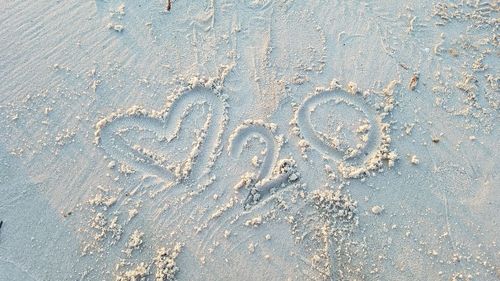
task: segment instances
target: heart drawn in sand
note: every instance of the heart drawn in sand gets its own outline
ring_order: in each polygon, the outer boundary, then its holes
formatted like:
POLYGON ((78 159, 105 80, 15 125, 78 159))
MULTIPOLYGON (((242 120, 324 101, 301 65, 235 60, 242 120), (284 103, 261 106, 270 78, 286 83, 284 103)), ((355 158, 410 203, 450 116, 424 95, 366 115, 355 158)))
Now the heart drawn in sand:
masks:
POLYGON ((169 182, 178 182, 189 178, 197 180, 207 173, 220 152, 221 140, 224 129, 227 122, 227 104, 220 94, 209 88, 199 86, 181 91, 167 102, 165 109, 161 111, 149 111, 136 106, 124 111, 118 111, 105 118, 96 124, 95 140, 110 156, 121 164, 121 170, 127 172, 139 171, 147 175, 155 175, 169 182), (183 145, 186 141, 184 137, 193 138, 189 146, 183 145), (191 121, 188 127, 194 127, 191 131, 185 129, 185 121, 191 121), (199 122, 200 116, 191 116, 201 112, 203 119, 199 122))

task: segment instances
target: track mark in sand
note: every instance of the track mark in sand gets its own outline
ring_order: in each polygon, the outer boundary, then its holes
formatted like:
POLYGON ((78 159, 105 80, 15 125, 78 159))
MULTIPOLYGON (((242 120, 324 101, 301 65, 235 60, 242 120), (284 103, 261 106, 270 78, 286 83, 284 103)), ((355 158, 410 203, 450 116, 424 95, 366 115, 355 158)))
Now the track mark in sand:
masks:
POLYGON ((369 105, 356 90, 351 93, 337 86, 327 89, 319 89, 312 95, 305 99, 296 112, 290 125, 296 126, 295 131, 301 138, 299 145, 303 152, 310 146, 326 156, 338 162, 339 173, 345 178, 358 178, 381 167, 383 159, 388 161, 391 167, 397 156, 394 152, 389 151, 389 145, 391 140, 389 135, 390 127, 388 123, 384 123, 384 119, 392 109, 393 99, 392 95, 396 83, 392 83, 382 92, 385 98, 383 107, 378 109, 369 105), (326 109, 328 113, 333 113, 338 115, 331 118, 334 122, 330 125, 329 120, 320 120, 316 122, 312 119, 314 113, 319 110, 321 119, 326 115, 321 111, 326 109), (342 122, 338 121, 345 116, 350 117, 342 122), (322 124, 328 132, 319 129, 322 124), (359 120, 352 120, 355 115, 359 116, 359 120), (358 138, 355 142, 353 138, 358 138))
POLYGON ((352 237, 353 231, 358 227, 357 202, 352 199, 349 193, 344 190, 330 186, 326 186, 319 188, 308 194, 304 204, 297 211, 292 224, 292 234, 296 241, 300 241, 302 248, 306 250, 308 258, 304 259, 305 263, 310 265, 314 271, 320 273, 321 280, 362 280, 355 269, 362 269, 362 265, 351 263, 354 255, 362 254, 362 249, 355 245, 357 241, 352 237))
POLYGON ((258 11, 262 11, 268 9, 272 4, 273 0, 237 0, 237 3, 242 7, 251 11, 258 12, 258 11))
POLYGON ((271 45, 272 49, 269 60, 271 64, 281 79, 286 78, 288 83, 297 84, 301 84, 308 80, 310 75, 314 73, 319 73, 324 70, 326 63, 327 47, 326 40, 327 36, 321 26, 312 14, 303 9, 302 5, 296 3, 297 6, 288 8, 280 7, 273 16, 282 21, 280 25, 273 24, 272 32, 271 45), (297 44, 297 42, 308 42, 305 44, 297 44))
POLYGON ((22 266, 19 264, 13 261, 7 259, 1 258, 0 259, 0 279, 5 280, 13 280, 13 278, 19 278, 19 280, 31 280, 36 281, 37 279, 28 271, 22 266))
POLYGON ((96 123, 95 143, 99 145, 113 158, 133 171, 138 170, 149 176, 157 176, 163 180, 174 184, 189 179, 198 180, 209 172, 221 150, 221 138, 228 119, 227 112, 228 105, 221 94, 205 86, 197 86, 184 88, 167 101, 165 109, 161 111, 148 111, 140 107, 135 106, 126 110, 115 112, 96 123), (177 159, 179 163, 173 164, 174 160, 160 152, 159 145, 167 146, 177 138, 183 124, 183 120, 192 113, 197 105, 206 110, 206 119, 194 133, 194 139, 187 153, 187 159, 177 159), (124 135, 134 130, 138 137, 128 141, 124 135), (156 148, 152 149, 145 146, 148 142, 156 148))
POLYGON ((215 211, 211 213, 199 231, 205 229, 206 233, 202 241, 201 249, 205 249, 208 243, 214 239, 220 232, 222 228, 234 224, 238 221, 253 215, 256 210, 274 198, 275 192, 283 188, 287 185, 298 180, 298 176, 295 172, 295 161, 292 159, 279 159, 279 152, 284 140, 282 136, 275 136, 276 125, 267 123, 260 121, 247 120, 232 133, 229 139, 230 144, 228 148, 230 154, 236 161, 241 155, 245 147, 248 147, 248 143, 250 139, 257 137, 261 143, 266 143, 266 148, 263 152, 264 158, 260 164, 260 168, 257 174, 248 172, 243 175, 238 182, 234 185, 235 195, 227 200, 228 203, 218 207, 215 211), (240 190, 245 190, 246 196, 240 196, 240 190))

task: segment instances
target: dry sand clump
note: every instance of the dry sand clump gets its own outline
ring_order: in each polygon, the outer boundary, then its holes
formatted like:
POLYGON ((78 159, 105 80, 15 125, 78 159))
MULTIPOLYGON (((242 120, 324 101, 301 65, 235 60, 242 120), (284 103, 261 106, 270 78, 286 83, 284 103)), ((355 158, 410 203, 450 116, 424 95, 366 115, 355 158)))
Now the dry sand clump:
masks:
POLYGON ((176 280, 175 277, 179 269, 176 264, 176 257, 180 254, 182 247, 180 244, 176 244, 172 249, 161 248, 157 253, 157 255, 154 260, 156 268, 155 277, 155 281, 171 281, 176 280))

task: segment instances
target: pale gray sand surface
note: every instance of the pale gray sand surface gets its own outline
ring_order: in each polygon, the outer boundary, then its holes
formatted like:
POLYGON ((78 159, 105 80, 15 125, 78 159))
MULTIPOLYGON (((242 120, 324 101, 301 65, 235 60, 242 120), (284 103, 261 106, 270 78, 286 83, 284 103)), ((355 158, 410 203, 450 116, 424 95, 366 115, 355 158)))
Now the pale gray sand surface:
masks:
POLYGON ((2 1, 0 10, 0 280, 500 280, 500 210, 499 55, 499 1, 403 1, 186 0, 2 1))

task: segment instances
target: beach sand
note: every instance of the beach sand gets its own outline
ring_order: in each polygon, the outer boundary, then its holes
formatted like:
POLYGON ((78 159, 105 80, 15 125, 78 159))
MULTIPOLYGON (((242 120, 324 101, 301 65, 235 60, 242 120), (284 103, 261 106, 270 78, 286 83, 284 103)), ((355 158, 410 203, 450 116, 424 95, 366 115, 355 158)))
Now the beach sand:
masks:
POLYGON ((173 0, 135 1, 130 0, 42 1, 1 1, 0 9, 0 280, 425 280, 500 280, 500 146, 499 119, 500 93, 499 2, 495 1, 424 0, 420 1, 173 0))

